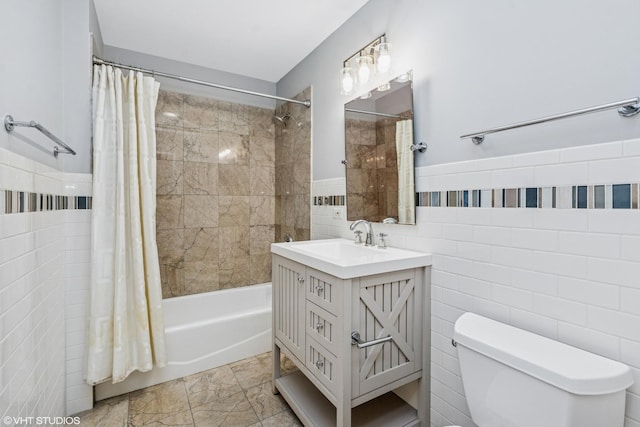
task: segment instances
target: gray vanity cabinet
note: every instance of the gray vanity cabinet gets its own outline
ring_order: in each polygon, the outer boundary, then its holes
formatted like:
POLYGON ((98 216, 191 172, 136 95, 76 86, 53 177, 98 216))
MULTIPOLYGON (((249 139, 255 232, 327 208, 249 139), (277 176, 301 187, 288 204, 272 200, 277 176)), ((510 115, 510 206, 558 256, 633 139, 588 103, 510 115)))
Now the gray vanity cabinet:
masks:
POLYGON ((362 277, 342 279, 274 254, 273 259, 273 370, 274 392, 280 392, 305 425, 346 427, 351 425, 392 426, 419 425, 421 421, 427 425, 428 375, 418 383, 418 412, 390 391, 421 378, 425 373, 424 358, 429 332, 422 327, 429 324, 425 307, 428 291, 426 274, 428 266, 362 277), (298 373, 281 376, 279 359, 281 350, 300 368, 298 373), (361 346, 379 338, 387 341, 360 349, 352 339, 352 332, 358 332, 361 346))

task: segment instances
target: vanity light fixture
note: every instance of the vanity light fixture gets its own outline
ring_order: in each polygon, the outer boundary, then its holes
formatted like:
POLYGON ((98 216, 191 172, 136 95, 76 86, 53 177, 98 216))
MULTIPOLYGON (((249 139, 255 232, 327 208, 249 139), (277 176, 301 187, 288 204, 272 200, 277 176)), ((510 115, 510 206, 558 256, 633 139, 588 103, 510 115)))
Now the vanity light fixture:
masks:
POLYGON ((354 90, 356 86, 356 76, 354 71, 351 67, 345 66, 340 73, 340 78, 341 94, 346 95, 350 95, 354 90))
POLYGON ((391 87, 391 83, 390 85, 389 81, 378 86, 377 90, 381 92, 389 90, 391 87))
POLYGON ((343 67, 340 72, 340 90, 342 95, 350 95, 358 88, 369 84, 375 75, 381 76, 387 74, 391 69, 391 44, 387 42, 386 35, 383 34, 352 55, 343 62, 343 67))
POLYGON ((376 68, 379 74, 383 75, 388 73, 391 68, 391 44, 386 42, 386 37, 384 34, 381 38, 381 42, 374 48, 375 54, 376 68))
POLYGON ((368 99, 372 97, 372 92, 370 91, 368 92, 367 92, 360 96, 360 99, 368 99))

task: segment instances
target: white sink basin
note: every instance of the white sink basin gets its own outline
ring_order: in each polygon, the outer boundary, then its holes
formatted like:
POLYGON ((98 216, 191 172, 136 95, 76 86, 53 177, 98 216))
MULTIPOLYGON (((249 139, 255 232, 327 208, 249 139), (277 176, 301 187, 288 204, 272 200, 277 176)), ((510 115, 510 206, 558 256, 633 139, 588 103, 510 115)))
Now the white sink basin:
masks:
POLYGON ((352 240, 342 239, 328 239, 282 243, 275 243, 271 245, 271 252, 335 276, 345 279, 431 265, 431 255, 423 253, 401 249, 393 248, 380 249, 376 247, 368 247, 354 244, 352 240))

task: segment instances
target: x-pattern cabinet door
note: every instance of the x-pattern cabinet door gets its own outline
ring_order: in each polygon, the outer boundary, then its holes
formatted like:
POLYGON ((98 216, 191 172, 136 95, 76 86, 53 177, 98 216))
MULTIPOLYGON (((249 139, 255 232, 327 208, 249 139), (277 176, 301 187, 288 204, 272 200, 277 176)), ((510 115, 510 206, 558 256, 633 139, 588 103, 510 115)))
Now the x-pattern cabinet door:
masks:
POLYGON ((362 349, 352 348, 352 366, 357 368, 352 371, 353 397, 356 397, 412 374, 422 368, 420 361, 422 356, 422 339, 419 326, 415 324, 422 318, 422 289, 416 286, 415 270, 407 270, 398 272, 363 277, 354 291, 353 306, 353 324, 358 326, 361 341, 368 341, 391 336, 392 341, 362 349))

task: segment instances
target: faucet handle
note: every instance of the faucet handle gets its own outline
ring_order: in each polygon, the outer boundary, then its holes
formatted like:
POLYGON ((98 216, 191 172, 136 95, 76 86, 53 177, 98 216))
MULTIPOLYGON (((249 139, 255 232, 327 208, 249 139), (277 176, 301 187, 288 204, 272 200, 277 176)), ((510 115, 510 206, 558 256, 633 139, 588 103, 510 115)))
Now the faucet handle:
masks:
POLYGON ((389 235, 386 233, 382 233, 382 232, 378 234, 379 240, 377 247, 381 249, 385 249, 387 248, 386 243, 384 238, 389 235))
POLYGON ((354 243, 357 244, 362 244, 362 231, 360 230, 356 230, 355 232, 354 230, 355 239, 354 243))

